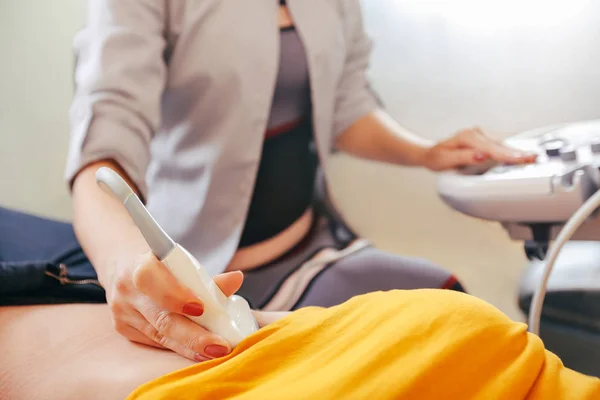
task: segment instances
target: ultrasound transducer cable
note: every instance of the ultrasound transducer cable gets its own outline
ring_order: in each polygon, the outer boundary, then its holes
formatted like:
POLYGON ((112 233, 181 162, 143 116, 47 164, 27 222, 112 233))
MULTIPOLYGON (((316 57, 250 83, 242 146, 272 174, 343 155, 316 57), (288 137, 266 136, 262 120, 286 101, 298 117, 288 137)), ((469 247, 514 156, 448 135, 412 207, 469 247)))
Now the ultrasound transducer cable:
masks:
POLYGON ((561 230, 553 244, 550 246, 546 262, 545 263, 541 279, 534 294, 530 309, 528 325, 529 325, 529 331, 539 336, 540 323, 543 304, 547 289, 548 281, 558 256, 565 243, 570 240, 573 235, 581 225, 600 205, 600 190, 598 190, 574 213, 561 230))

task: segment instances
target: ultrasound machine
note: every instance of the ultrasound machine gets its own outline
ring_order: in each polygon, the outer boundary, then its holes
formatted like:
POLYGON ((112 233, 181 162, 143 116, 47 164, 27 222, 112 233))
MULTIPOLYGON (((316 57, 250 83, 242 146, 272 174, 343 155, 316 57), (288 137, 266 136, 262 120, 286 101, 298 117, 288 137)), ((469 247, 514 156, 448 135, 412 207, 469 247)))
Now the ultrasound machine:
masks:
POLYGON ((538 154, 537 162, 527 165, 502 165, 491 163, 474 168, 440 174, 438 181, 438 192, 443 201, 455 210, 470 216, 500 223, 513 240, 523 241, 525 253, 529 261, 518 288, 518 304, 529 320, 529 330, 539 335, 548 349, 558 355, 566 366, 586 374, 600 377, 600 216, 597 210, 600 203, 600 119, 545 127, 520 133, 505 140, 506 145, 538 154))

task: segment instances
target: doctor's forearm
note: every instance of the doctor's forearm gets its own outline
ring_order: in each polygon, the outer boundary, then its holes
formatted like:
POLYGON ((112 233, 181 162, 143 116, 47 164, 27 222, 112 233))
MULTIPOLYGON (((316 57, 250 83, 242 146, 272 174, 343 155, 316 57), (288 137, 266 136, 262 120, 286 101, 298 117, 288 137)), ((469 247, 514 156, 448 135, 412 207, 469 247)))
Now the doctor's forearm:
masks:
POLYGON ((339 149, 355 156, 375 161, 408 166, 424 166, 426 151, 435 143, 417 136, 403 128, 383 110, 378 110, 360 119, 336 139, 335 145, 339 149))
POLYGON ((73 183, 73 201, 74 213, 73 224, 76 235, 84 251, 96 270, 101 283, 105 288, 118 265, 132 264, 137 262, 140 256, 150 251, 143 237, 120 202, 99 188, 95 180, 95 171, 102 166, 106 166, 118 171, 120 170, 117 164, 110 162, 101 162, 87 167, 80 172, 73 183))

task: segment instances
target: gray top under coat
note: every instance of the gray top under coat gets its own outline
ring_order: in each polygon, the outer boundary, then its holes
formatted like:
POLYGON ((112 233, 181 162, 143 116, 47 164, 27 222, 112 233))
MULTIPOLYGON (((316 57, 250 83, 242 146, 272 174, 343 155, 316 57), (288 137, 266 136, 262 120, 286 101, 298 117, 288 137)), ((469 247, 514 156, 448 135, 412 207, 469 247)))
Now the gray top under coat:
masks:
MULTIPOLYGON (((238 1, 220 0, 89 0, 87 24, 74 40, 77 59, 75 96, 70 111, 71 132, 66 178, 70 181, 81 168, 94 161, 109 158, 118 162, 136 184, 152 215, 172 238, 186 248, 214 275, 225 269, 236 250, 251 196, 278 75, 280 54, 279 5, 273 0, 238 1)), ((334 139, 357 120, 380 106, 366 76, 372 44, 364 31, 359 0, 287 0, 288 8, 306 55, 311 91, 312 114, 317 147, 324 170, 334 139)))

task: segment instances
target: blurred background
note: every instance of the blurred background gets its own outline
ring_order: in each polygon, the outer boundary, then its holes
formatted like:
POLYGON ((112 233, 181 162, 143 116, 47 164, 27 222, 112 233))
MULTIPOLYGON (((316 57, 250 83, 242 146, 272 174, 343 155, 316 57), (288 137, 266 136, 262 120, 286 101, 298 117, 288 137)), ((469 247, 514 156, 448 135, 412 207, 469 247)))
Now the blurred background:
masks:
MULTIPOLYGON (((600 1, 590 0, 362 0, 367 29, 375 43, 370 74, 374 85, 391 113, 403 126, 429 139, 441 139, 463 128, 478 125, 499 138, 544 125, 588 119, 600 118, 600 1)), ((67 112, 72 94, 72 37, 84 22, 85 0, 63 0, 56 2, 33 0, 0 0, 0 48, 2 52, 0 67, 0 205, 60 219, 70 220, 70 201, 62 177, 68 142, 67 112)), ((353 227, 385 250, 430 259, 455 272, 465 284, 469 292, 490 302, 514 318, 523 319, 516 305, 517 282, 526 264, 521 243, 512 242, 498 225, 473 219, 453 212, 438 199, 435 188, 435 175, 421 170, 384 166, 336 154, 330 179, 338 205, 353 227)))

